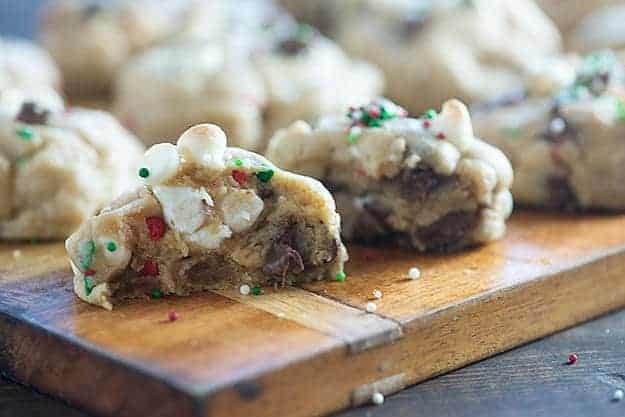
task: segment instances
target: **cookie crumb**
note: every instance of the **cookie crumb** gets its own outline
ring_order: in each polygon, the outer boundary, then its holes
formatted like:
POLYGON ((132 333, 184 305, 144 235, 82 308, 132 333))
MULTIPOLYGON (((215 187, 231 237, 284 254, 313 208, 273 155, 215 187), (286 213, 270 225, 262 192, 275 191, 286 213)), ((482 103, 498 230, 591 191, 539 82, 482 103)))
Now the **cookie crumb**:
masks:
POLYGON ((383 295, 382 291, 378 290, 380 289, 375 289, 372 294, 375 299, 381 299, 383 295))
POLYGON ((179 316, 176 311, 172 311, 168 313, 168 318, 170 322, 176 322, 174 321, 178 320, 179 316))
POLYGON ((22 253, 21 250, 13 250, 12 254, 13 258, 17 258, 21 257, 22 253))
POLYGON ((250 294, 251 290, 250 286, 246 284, 244 284, 240 286, 239 290, 241 295, 242 295, 246 296, 250 294))
POLYGON ((374 394, 373 392, 372 398, 371 400, 374 405, 382 405, 384 402, 384 396, 383 394, 379 392, 375 392, 374 394))
POLYGON ((612 399, 613 401, 618 402, 622 400, 625 396, 624 390, 618 389, 614 391, 612 399))
POLYGON ((416 267, 413 267, 409 269, 408 274, 408 278, 412 280, 415 280, 420 278, 421 274, 420 270, 416 267))
POLYGON ((369 313, 374 313, 377 309, 377 305, 373 302, 368 302, 366 306, 366 311, 369 313))

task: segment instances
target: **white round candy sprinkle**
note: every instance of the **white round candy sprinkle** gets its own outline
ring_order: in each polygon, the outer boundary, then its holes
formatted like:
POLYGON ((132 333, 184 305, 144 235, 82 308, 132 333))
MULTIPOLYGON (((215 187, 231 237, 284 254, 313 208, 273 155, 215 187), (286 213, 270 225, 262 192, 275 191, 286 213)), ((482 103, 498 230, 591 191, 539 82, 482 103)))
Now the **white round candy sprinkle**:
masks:
POLYGON ((143 182, 150 185, 155 185, 163 182, 175 175, 178 169, 179 161, 178 151, 174 145, 167 143, 162 143, 153 146, 145 152, 144 160, 139 170, 139 174, 143 182))
POLYGON ((618 389, 614 391, 613 396, 613 400, 616 401, 622 401, 625 396, 624 390, 618 389))
POLYGON ((408 274, 408 278, 415 280, 420 278, 421 274, 420 270, 416 267, 413 267, 409 269, 408 274))
POLYGON ((224 168, 224 155, 227 145, 227 140, 224 131, 218 126, 211 124, 201 124, 190 128, 180 137, 177 143, 177 147, 178 151, 185 161, 201 165, 205 167, 220 170, 224 168))
POLYGON ((239 290, 241 295, 242 295, 246 296, 250 294, 251 289, 249 285, 245 284, 244 284, 240 286, 239 290))
POLYGON ((375 392, 374 394, 373 392, 372 398, 371 400, 374 405, 381 405, 384 403, 384 399, 385 399, 383 394, 379 392, 375 392))
POLYGON ((381 291, 377 289, 376 288, 373 292, 373 297, 376 299, 381 299, 383 295, 381 291))
POLYGON ((369 313, 374 313, 377 309, 377 305, 373 302, 368 302, 366 306, 366 311, 369 313))

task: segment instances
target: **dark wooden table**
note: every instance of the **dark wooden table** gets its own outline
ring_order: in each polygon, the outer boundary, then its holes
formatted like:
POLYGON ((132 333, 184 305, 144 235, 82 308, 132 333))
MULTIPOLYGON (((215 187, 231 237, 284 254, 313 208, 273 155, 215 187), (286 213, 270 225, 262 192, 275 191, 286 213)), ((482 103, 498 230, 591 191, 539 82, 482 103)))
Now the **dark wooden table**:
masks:
MULTIPOLYGON (((525 416, 530 417, 553 416, 625 416, 625 400, 618 402, 611 400, 615 389, 625 390, 625 310, 580 326, 446 375, 407 389, 387 399, 382 407, 363 407, 340 414, 335 417, 474 416, 525 416), (565 365, 568 355, 573 351, 580 357, 575 365, 565 365)), ((87 417, 85 413, 0 378, 0 417, 87 417)), ((0 33, 28 36, 36 25, 33 10, 41 0, 0 0, 0 33)))
MULTIPOLYGON (((526 417, 558 416, 579 417, 586 416, 625 417, 625 400, 619 402, 611 400, 616 389, 625 390, 625 310, 571 329, 410 388, 386 399, 384 405, 364 407, 339 414, 334 417, 481 416, 526 417), (573 351, 580 357, 575 365, 566 365, 567 357, 573 351)), ((86 414, 45 396, 33 392, 10 382, 0 379, 0 417, 88 417, 86 414)))

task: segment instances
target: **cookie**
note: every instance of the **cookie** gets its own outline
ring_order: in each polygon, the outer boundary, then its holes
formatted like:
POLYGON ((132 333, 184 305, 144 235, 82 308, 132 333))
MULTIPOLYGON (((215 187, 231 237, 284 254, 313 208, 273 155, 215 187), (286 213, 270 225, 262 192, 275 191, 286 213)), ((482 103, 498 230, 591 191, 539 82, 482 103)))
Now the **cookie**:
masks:
POLYGON ((190 38, 212 39, 223 33, 226 22, 223 11, 224 2, 220 0, 115 0, 109 1, 87 0, 56 0, 50 4, 44 12, 41 36, 42 42, 58 63, 64 76, 66 90, 72 95, 84 96, 109 95, 114 74, 130 57, 150 46, 190 38))
POLYGON ((41 89, 60 89, 61 79, 60 73, 53 60, 45 50, 34 44, 29 41, 6 38, 0 38, 0 91, 10 88, 18 88, 34 90, 41 89))
POLYGON ((474 136, 470 116, 465 106, 455 99, 445 103, 439 115, 433 109, 420 119, 406 117, 406 111, 383 98, 364 106, 350 109, 347 115, 326 116, 314 127, 300 121, 278 132, 270 141, 267 157, 282 168, 320 179, 333 192, 343 224, 343 237, 349 240, 370 244, 398 243, 421 251, 434 250, 453 250, 498 239, 505 234, 505 221, 512 211, 512 199, 509 190, 513 176, 509 161, 500 151, 474 136))
POLYGON ((579 0, 575 1, 553 0, 537 0, 537 3, 558 26, 562 32, 566 35, 578 25, 584 17, 592 13, 596 10, 602 7, 622 3, 622 0, 579 0))
POLYGON ((3 91, 0 97, 0 240, 49 239, 64 239, 77 229, 79 225, 111 199, 136 183, 134 168, 142 155, 142 147, 136 139, 119 125, 117 121, 107 113, 76 108, 64 111, 61 99, 52 95, 36 97, 32 95, 3 91))
POLYGON ((226 135, 215 125, 206 124, 192 127, 182 135, 175 146, 169 143, 156 145, 146 152, 144 163, 138 172, 145 185, 115 201, 96 216, 88 220, 65 244, 75 273, 74 286, 76 294, 85 301, 109 309, 120 299, 139 297, 160 297, 167 294, 185 295, 197 290, 246 285, 260 291, 263 286, 293 284, 323 279, 343 278, 343 264, 348 257, 339 236, 340 220, 329 192, 318 181, 281 170, 259 155, 237 148, 226 147, 226 135))
POLYGON ((621 51, 625 50, 625 13, 625 3, 622 4, 604 7, 597 10, 585 17, 570 34, 567 39, 568 46, 571 50, 586 53, 602 49, 612 49, 621 51))
POLYGON ((115 90, 114 111, 127 127, 136 133, 147 145, 175 139, 192 125, 206 121, 224 126, 232 145, 256 150, 262 138, 262 114, 266 99, 265 87, 262 79, 246 60, 233 58, 223 46, 201 42, 193 42, 155 48, 131 60, 118 75, 115 90))
POLYGON ((523 81, 522 74, 532 61, 559 51, 561 39, 557 28, 531 0, 488 0, 420 2, 412 1, 388 1, 380 2, 371 0, 345 20, 336 39, 348 52, 379 66, 387 78, 386 94, 415 115, 437 106, 451 96, 470 103, 498 95, 511 88, 522 87, 523 81))
POLYGON ((515 182, 512 190, 516 202, 522 205, 574 211, 591 209, 622 210, 625 206, 625 148, 621 145, 625 134, 625 72, 612 52, 606 51, 592 54, 583 59, 563 58, 550 60, 530 74, 525 91, 516 95, 516 99, 501 101, 477 107, 474 112, 474 125, 478 135, 503 150, 510 159, 515 171, 515 182))

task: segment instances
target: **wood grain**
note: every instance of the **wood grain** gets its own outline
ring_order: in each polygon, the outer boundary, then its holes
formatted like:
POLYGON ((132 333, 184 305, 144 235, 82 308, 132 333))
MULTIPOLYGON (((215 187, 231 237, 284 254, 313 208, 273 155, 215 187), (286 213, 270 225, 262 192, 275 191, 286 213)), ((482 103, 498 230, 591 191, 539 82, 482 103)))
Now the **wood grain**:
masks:
POLYGON ((20 258, 12 261, 12 245, 0 248, 0 259, 8 263, 0 271, 0 368, 19 380, 102 415, 222 416, 321 415, 364 401, 372 389, 391 393, 409 384, 440 374, 625 305, 625 216, 575 218, 522 213, 512 219, 508 236, 502 242, 453 255, 423 256, 391 249, 379 250, 352 248, 347 282, 318 282, 303 289, 267 290, 262 297, 243 297, 232 291, 198 294, 191 297, 124 303, 110 313, 84 304, 73 298, 69 271, 63 267, 58 245, 24 246, 20 258), (375 288, 384 292, 375 315, 363 312, 375 288), (406 280, 407 269, 416 265, 423 271, 421 280, 406 280), (167 322, 168 312, 175 309, 181 317, 175 323, 167 322), (156 398, 161 405, 156 411, 152 404, 156 398))

